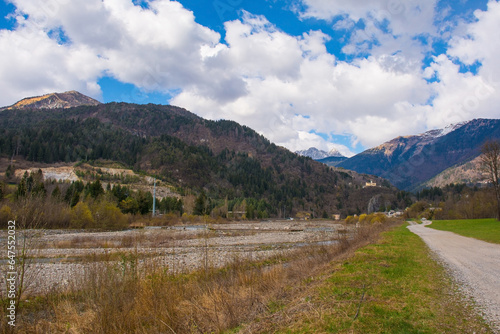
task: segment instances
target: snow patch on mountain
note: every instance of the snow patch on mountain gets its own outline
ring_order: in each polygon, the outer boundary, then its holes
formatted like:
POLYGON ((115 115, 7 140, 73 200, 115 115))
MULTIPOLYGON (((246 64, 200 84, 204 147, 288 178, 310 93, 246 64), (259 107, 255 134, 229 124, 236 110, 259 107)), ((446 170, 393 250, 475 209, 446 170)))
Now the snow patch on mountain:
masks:
POLYGON ((334 148, 327 152, 323 150, 320 150, 314 147, 312 147, 306 150, 300 150, 295 152, 296 154, 309 157, 315 160, 324 159, 324 158, 333 157, 344 157, 338 150, 334 148))
POLYGON ((448 125, 444 128, 440 129, 436 129, 428 131, 420 135, 420 136, 424 137, 437 138, 442 137, 460 128, 469 122, 467 120, 466 122, 462 122, 448 125))
POLYGON ((312 147, 306 150, 301 150, 294 152, 297 154, 303 156, 309 157, 316 160, 321 159, 328 157, 328 153, 325 151, 317 149, 317 148, 312 147))

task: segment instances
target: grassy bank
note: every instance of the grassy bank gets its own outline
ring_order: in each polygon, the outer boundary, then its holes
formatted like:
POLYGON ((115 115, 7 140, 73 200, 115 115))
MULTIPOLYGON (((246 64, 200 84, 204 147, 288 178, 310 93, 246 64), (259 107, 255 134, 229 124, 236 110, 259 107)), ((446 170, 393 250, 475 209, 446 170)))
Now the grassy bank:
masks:
POLYGON ((434 221, 429 227, 439 230, 449 231, 468 237, 470 237, 489 242, 500 244, 500 221, 493 219, 472 219, 468 220, 448 220, 434 221))
POLYGON ((360 249, 350 258, 332 263, 329 269, 322 274, 303 281, 303 287, 296 290, 295 298, 280 306, 279 310, 270 310, 267 315, 241 329, 244 333, 266 333, 270 332, 285 333, 491 333, 480 317, 461 301, 442 267, 433 260, 428 249, 421 239, 402 226, 384 234, 378 242, 360 249))

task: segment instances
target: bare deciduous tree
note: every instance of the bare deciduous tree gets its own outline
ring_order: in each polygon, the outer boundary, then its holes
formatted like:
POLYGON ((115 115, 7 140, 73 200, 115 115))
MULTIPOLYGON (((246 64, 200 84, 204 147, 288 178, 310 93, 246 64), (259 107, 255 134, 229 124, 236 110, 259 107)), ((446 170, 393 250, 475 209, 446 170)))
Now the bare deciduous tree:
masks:
POLYGON ((44 202, 42 198, 29 196, 18 201, 16 211, 16 237, 17 241, 16 254, 16 269, 17 275, 16 290, 16 311, 19 310, 19 305, 25 294, 30 292, 41 273, 41 267, 36 265, 36 258, 39 252, 39 243, 40 239, 43 234, 43 208, 44 202))
POLYGON ((500 142, 496 141, 488 141, 483 144, 481 151, 482 153, 481 162, 483 167, 487 174, 488 180, 492 183, 495 193, 497 204, 497 219, 500 220, 500 160, 500 142))

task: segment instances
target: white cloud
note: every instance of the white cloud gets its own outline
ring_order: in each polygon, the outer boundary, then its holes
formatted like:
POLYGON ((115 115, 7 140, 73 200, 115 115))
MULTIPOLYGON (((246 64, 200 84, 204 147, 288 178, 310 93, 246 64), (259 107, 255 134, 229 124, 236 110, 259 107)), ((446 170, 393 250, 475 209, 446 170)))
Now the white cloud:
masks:
POLYGON ((451 47, 448 52, 450 56, 459 58, 461 62, 470 65, 478 61, 482 64, 481 71, 488 73, 492 71, 498 76, 500 76, 500 63, 498 60, 498 56, 500 49, 500 40, 493 35, 500 29, 500 3, 496 1, 492 0, 488 3, 488 11, 475 11, 477 22, 470 23, 465 26, 464 36, 457 36, 450 41, 451 47))
POLYGON ((297 39, 289 35, 279 31, 264 18, 259 16, 255 16, 245 13, 243 17, 243 22, 238 20, 225 23, 226 35, 226 40, 231 51, 227 53, 226 63, 231 64, 232 69, 238 71, 241 75, 254 77, 265 76, 274 76, 283 80, 292 79, 297 76, 302 60, 302 53, 301 49, 297 47, 297 39))
POLYGON ((10 50, 2 53, 0 65, 0 105, 9 105, 24 97, 33 96, 56 91, 64 91, 71 88, 99 98, 100 90, 94 79, 99 76, 102 68, 93 64, 98 62, 97 56, 83 46, 72 45, 68 46, 62 46, 42 32, 23 27, 14 32, 0 29, 0 50, 10 50))
POLYGON ((243 12, 241 19, 225 23, 225 43, 220 42, 220 34, 195 22, 194 15, 175 1, 159 0, 149 2, 149 10, 122 0, 15 0, 19 25, 14 31, 0 30, 0 46, 4 51, 0 65, 0 105, 10 104, 24 97, 55 91, 76 89, 95 97, 100 98, 99 78, 108 75, 147 91, 179 92, 170 102, 211 119, 231 119, 252 127, 276 143, 294 150, 315 147, 326 150, 335 147, 347 156, 351 154, 347 147, 327 141, 322 137, 340 135, 353 136, 353 145, 360 143, 366 147, 375 146, 396 136, 420 132, 478 116, 498 118, 500 65, 496 57, 500 52, 499 42, 490 35, 499 30, 500 4, 491 0, 487 12, 476 12, 477 21, 459 26, 460 36, 452 39, 448 54, 436 57, 428 68, 422 70, 422 61, 434 38, 438 38, 441 28, 434 25, 436 0, 417 1, 379 0, 342 1, 338 0, 303 0, 307 10, 300 15, 331 21, 337 29, 354 30, 344 51, 355 55, 363 50, 368 54, 349 62, 341 61, 327 51, 326 44, 332 38, 321 31, 309 31, 297 36, 292 36, 280 30, 264 17, 243 12), (471 65, 480 60, 482 66, 477 75, 460 72, 455 60, 471 65), (431 84, 426 81, 434 76, 440 79, 431 84), (354 28, 361 19, 364 29, 354 28))
POLYGON ((433 102, 433 113, 429 115, 428 122, 429 127, 441 127, 449 124, 481 117, 488 118, 500 118, 500 112, 500 63, 497 58, 500 53, 500 43, 497 38, 492 38, 492 33, 500 29, 500 3, 493 0, 489 2, 487 11, 475 11, 477 21, 463 26, 463 35, 454 37, 450 42, 451 46, 447 52, 448 56, 440 55, 430 67, 440 81, 433 84, 436 98, 433 102), (480 64, 480 68, 475 75, 469 72, 461 73, 460 68, 456 61, 468 65, 480 64))
POLYGON ((394 35, 432 33, 436 30, 433 24, 437 0, 363 0, 352 1, 338 0, 302 0, 306 10, 298 14, 305 18, 315 18, 330 21, 335 18, 342 17, 355 21, 371 19, 381 22, 388 19, 390 27, 394 35))
MULTIPOLYGON (((357 112, 356 102, 351 105, 352 116, 347 123, 351 133, 364 145, 372 145, 382 138, 389 138, 398 134, 413 133, 479 117, 499 118, 500 63, 497 58, 500 53, 500 40, 491 37, 493 32, 500 30, 500 2, 489 0, 487 11, 475 11, 475 20, 458 17, 448 20, 449 10, 436 11, 437 0, 417 1, 382 0, 378 1, 302 0, 306 8, 301 17, 312 17, 324 20, 337 20, 333 28, 353 30, 349 42, 342 50, 349 54, 367 53, 378 60, 360 68, 359 74, 369 80, 352 84, 360 88, 361 96, 367 96, 383 105, 387 97, 386 111, 372 107, 369 113, 357 112), (399 80, 406 75, 408 85, 403 84, 396 89, 394 96, 389 97, 381 86, 376 92, 370 96, 370 79, 385 85, 390 90, 396 79, 388 80, 386 75, 392 71, 400 73, 399 80), (450 46, 447 53, 436 57, 428 68, 421 70, 423 56, 430 51, 434 40, 449 41, 450 46), (456 61, 468 65, 481 64, 477 75, 462 72, 456 61), (434 75, 439 79, 431 84, 425 84, 421 79, 431 79, 434 75), (363 22, 364 29, 354 27, 357 21, 363 22), (377 124, 378 135, 369 130, 377 124), (431 106, 424 101, 426 97, 433 100, 431 106), (412 96, 410 88, 413 84, 416 95, 412 96), (378 65, 383 69, 377 72, 378 65)), ((353 96, 343 95, 347 101, 354 101, 353 96)), ((347 71, 354 75, 356 71, 347 71)))
MULTIPOLYGON (((327 52, 324 44, 328 37, 317 31, 293 37, 279 31, 262 17, 245 16, 243 20, 226 23, 228 45, 213 57, 225 59, 221 63, 235 63, 226 70, 231 71, 235 77, 243 77, 246 84, 246 94, 232 101, 225 103, 208 98, 196 89, 186 89, 172 100, 173 104, 181 105, 206 117, 235 119, 256 129, 278 144, 286 146, 293 150, 309 148, 314 142, 319 147, 327 148, 326 140, 310 132, 313 131, 328 134, 355 134, 358 141, 367 146, 377 144, 401 130, 393 127, 391 131, 376 131, 377 126, 387 126, 388 121, 405 113, 396 104, 406 102, 416 105, 426 102, 430 93, 426 82, 414 68, 409 74, 398 55, 364 59, 352 63, 340 62, 327 52), (380 116, 370 121, 371 131, 358 131, 358 124, 368 113, 380 116), (280 61, 286 54, 292 55, 288 61, 280 61)), ((408 115, 412 110, 405 110, 408 115)))
MULTIPOLYGON (((30 61, 20 59, 15 63, 3 61, 0 67, 0 73, 12 71, 28 71, 24 67, 29 64, 31 77, 40 77, 33 84, 34 89, 52 89, 79 89, 94 96, 99 95, 96 82, 104 73, 145 90, 165 91, 197 85, 207 87, 205 93, 219 97, 227 95, 236 97, 244 92, 244 83, 239 79, 211 73, 210 65, 205 67, 203 51, 218 46, 220 34, 195 22, 193 13, 185 9, 178 2, 165 0, 151 1, 147 10, 135 5, 131 2, 119 0, 43 0, 14 0, 19 26, 13 31, 2 31, 2 41, 15 57, 25 54, 30 55, 30 61), (92 89, 81 89, 88 86, 92 89)), ((26 93, 26 88, 20 92, 3 91, 0 96, 0 103, 12 103, 26 93)), ((10 76, 14 80, 11 84, 21 81, 19 85, 24 87, 22 79, 10 76)))
POLYGON ((346 54, 352 55, 369 54, 376 57, 398 53, 410 62, 419 62, 423 59, 425 52, 430 50, 429 42, 432 37, 437 35, 437 29, 434 24, 436 14, 435 9, 438 0, 410 0, 406 1, 396 0, 359 0, 355 1, 333 0, 302 0, 306 10, 299 13, 303 18, 314 18, 329 21, 335 20, 333 28, 339 30, 346 30, 351 33, 350 38, 342 50, 346 54), (363 23, 356 26, 356 22, 363 23))

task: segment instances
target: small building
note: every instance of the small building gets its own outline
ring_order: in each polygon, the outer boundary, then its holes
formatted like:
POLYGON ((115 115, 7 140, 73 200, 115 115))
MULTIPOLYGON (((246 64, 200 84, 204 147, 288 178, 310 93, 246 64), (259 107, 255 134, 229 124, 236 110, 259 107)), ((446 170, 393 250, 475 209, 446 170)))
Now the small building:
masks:
POLYGON ((402 216, 403 214, 403 212, 399 211, 391 210, 391 211, 384 213, 388 216, 386 217, 393 218, 397 218, 402 216))
POLYGON ((341 219, 341 215, 339 214, 333 214, 333 218, 334 220, 339 221, 341 219))
POLYGON ((369 181, 371 182, 366 182, 365 187, 376 187, 377 185, 376 183, 371 180, 369 181))

